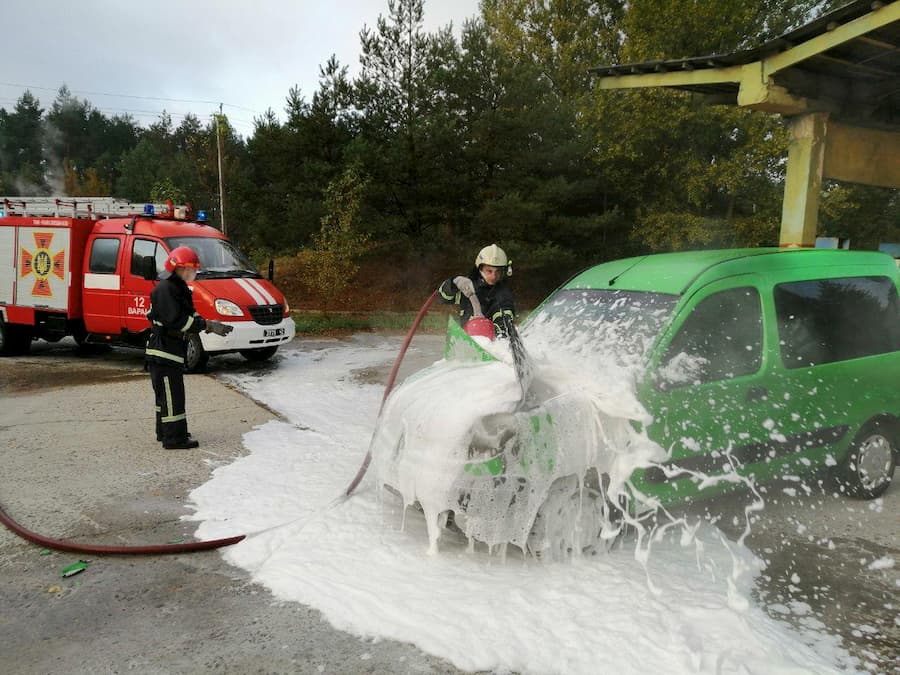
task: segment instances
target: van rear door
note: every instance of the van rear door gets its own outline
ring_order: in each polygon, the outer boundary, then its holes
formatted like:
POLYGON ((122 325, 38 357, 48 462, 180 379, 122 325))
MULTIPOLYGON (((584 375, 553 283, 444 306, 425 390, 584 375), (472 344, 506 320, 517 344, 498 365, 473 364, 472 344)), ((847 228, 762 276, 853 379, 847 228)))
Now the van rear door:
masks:
POLYGON ((900 388, 896 382, 900 369, 900 300, 894 280, 884 274, 884 268, 840 267, 831 266, 827 270, 803 268, 781 272, 771 283, 772 320, 779 337, 772 351, 773 372, 771 396, 778 431, 788 441, 779 459, 784 465, 780 473, 790 476, 809 471, 811 465, 834 464, 864 423, 883 413, 900 415, 900 388))

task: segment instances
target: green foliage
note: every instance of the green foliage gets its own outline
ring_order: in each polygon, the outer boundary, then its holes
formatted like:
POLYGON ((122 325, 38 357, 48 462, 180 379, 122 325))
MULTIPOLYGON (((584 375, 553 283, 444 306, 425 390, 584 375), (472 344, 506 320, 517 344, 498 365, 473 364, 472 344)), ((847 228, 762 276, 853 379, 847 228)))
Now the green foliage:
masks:
MULTIPOLYGON (((294 319, 298 333, 309 335, 344 333, 367 331, 389 331, 406 332, 416 316, 416 312, 389 312, 343 313, 303 312, 294 314, 294 319)), ((426 316, 419 329, 423 332, 440 333, 446 329, 447 319, 445 313, 433 312, 426 316)))
MULTIPOLYGON (((788 135, 778 117, 710 104, 702 96, 667 90, 601 91, 592 86, 591 65, 701 55, 751 47, 811 19, 841 0, 482 0, 479 15, 465 22, 458 34, 448 28, 426 31, 424 0, 388 0, 385 13, 360 33, 360 71, 354 78, 333 56, 321 67, 318 87, 312 92, 289 89, 281 116, 270 110, 256 119, 251 136, 242 139, 224 122, 225 209, 229 235, 263 262, 271 255, 296 256, 308 284, 330 303, 347 292, 364 253, 366 264, 404 260, 428 261, 404 273, 402 284, 432 288, 442 275, 466 270, 479 247, 496 240, 515 260, 514 286, 519 297, 537 299, 577 269, 604 260, 647 252, 776 243, 779 226, 788 135)), ((27 91, 10 111, 0 108, 0 192, 26 194, 111 192, 134 201, 171 198, 205 208, 220 223, 216 131, 213 122, 189 115, 177 127, 166 113, 146 128, 127 117, 108 117, 62 86, 48 110, 27 91)), ((857 248, 900 239, 898 191, 828 183, 823 190, 822 233, 850 237, 857 248)), ((380 303, 403 287, 380 286, 380 303)))
POLYGON ((820 210, 820 236, 850 237, 852 248, 862 248, 875 249, 880 243, 891 242, 900 242, 900 191, 868 186, 829 183, 825 188, 820 210))
POLYGON ((727 53, 739 49, 751 47, 778 36, 799 25, 821 10, 825 4, 820 0, 719 0, 712 2, 705 0, 632 0, 623 18, 622 27, 626 36, 623 52, 625 62, 727 53))
POLYGON ((176 204, 182 204, 187 200, 184 192, 174 184, 170 178, 165 177, 154 184, 150 191, 149 196, 150 201, 156 203, 164 202, 170 200, 176 204))
POLYGON ((366 250, 368 235, 360 232, 358 220, 361 204, 369 182, 354 167, 350 167, 326 189, 325 200, 326 210, 319 233, 315 235, 311 258, 312 264, 308 270, 311 284, 325 299, 326 303, 332 301, 349 287, 359 269, 359 259, 366 250))
POLYGON ((44 112, 39 102, 30 92, 26 91, 19 99, 11 113, 0 108, 0 175, 5 189, 24 195, 42 194, 46 189, 46 180, 44 174, 44 160, 42 147, 43 133, 42 117, 44 112))

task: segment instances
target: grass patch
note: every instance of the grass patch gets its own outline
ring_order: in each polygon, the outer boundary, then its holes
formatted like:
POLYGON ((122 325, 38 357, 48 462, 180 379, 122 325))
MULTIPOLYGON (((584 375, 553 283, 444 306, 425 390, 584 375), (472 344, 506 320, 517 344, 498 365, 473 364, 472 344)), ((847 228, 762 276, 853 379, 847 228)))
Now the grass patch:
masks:
MULTIPOLYGON (((335 334, 359 332, 406 332, 414 320, 416 312, 329 313, 303 311, 295 312, 293 316, 298 334, 312 335, 335 334)), ((442 333, 446 330, 447 314, 443 312, 430 312, 423 320, 420 331, 435 333, 442 333)))

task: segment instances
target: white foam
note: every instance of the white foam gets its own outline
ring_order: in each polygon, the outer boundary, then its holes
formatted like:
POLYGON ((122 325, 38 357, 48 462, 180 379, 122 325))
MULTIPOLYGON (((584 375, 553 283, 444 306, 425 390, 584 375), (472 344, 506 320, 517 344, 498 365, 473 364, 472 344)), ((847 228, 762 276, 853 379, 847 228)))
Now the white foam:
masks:
MULTIPOLYGON (((253 396, 283 413, 290 422, 273 421, 259 427, 243 438, 250 454, 214 471, 212 479, 191 494, 201 539, 270 529, 223 551, 226 560, 245 569, 278 598, 317 607, 334 626, 362 636, 407 641, 464 669, 552 673, 633 672, 832 673, 849 662, 835 638, 812 631, 799 632, 767 616, 749 594, 762 563, 740 545, 720 542, 719 532, 702 527, 692 536, 677 538, 673 532, 654 543, 643 570, 629 547, 553 565, 511 554, 504 563, 480 550, 470 553, 463 537, 445 537, 438 556, 426 556, 427 528, 422 514, 380 503, 370 480, 351 501, 328 507, 354 473, 366 449, 381 394, 380 387, 353 382, 348 370, 382 364, 394 356, 397 340, 374 347, 340 345, 314 352, 287 352, 276 371, 259 378, 235 377, 235 381, 253 396)), ((430 414, 439 416, 443 411, 434 404, 430 414)))

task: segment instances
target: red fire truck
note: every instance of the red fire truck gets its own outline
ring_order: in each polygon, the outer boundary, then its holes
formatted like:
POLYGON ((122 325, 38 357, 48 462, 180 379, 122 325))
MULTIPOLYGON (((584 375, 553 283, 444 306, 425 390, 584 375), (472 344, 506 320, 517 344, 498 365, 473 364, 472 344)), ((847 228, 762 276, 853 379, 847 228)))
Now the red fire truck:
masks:
POLYGON ((239 351, 248 360, 266 360, 295 335, 295 328, 285 296, 273 285, 271 263, 268 279, 262 277, 243 253, 218 230, 207 224, 203 210, 192 219, 189 207, 167 204, 134 204, 111 198, 56 199, 0 196, 0 354, 20 354, 28 351, 34 339, 57 341, 70 334, 79 343, 143 347, 147 339, 149 296, 169 251, 179 246, 188 246, 197 252, 203 269, 192 286, 195 307, 203 318, 221 320, 235 328, 227 337, 204 333, 189 336, 186 364, 188 371, 202 371, 210 355, 239 351))

